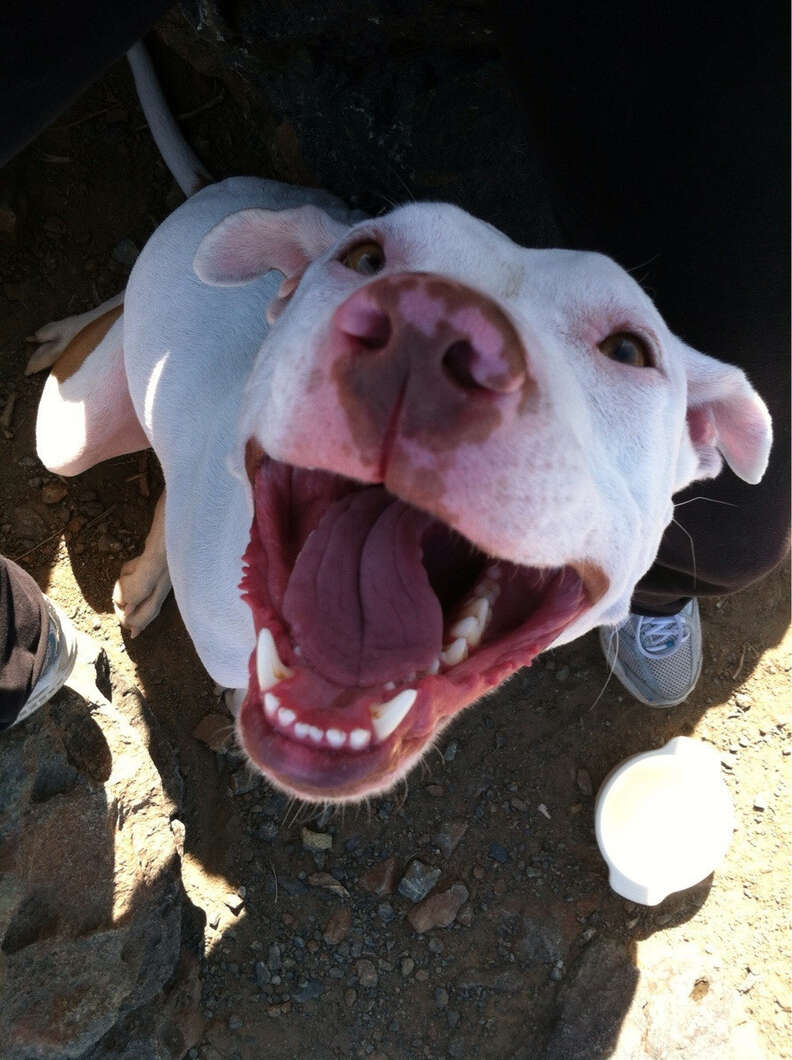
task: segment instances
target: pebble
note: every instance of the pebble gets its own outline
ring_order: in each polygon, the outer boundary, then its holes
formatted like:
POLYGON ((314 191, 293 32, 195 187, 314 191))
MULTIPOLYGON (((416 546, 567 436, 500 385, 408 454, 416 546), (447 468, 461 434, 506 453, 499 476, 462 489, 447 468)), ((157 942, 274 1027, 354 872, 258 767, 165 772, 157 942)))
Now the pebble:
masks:
POLYGON ((325 927, 323 935, 324 940, 330 945, 337 945, 343 941, 347 934, 351 925, 352 919, 352 914, 350 909, 341 906, 332 913, 325 927))
POLYGON ((304 826, 301 832, 303 847, 309 850, 316 851, 327 851, 332 849, 333 843, 333 837, 326 833, 314 832, 304 826))
POLYGON ((325 872, 316 872, 308 875, 308 882, 311 886, 320 887, 331 892, 342 898, 349 898, 349 891, 333 876, 329 873, 325 872))
POLYGON ((378 896, 388 895, 393 893, 397 871, 397 862, 395 857, 389 857, 388 859, 373 866, 359 879, 358 883, 361 888, 378 896))
POLYGON ((753 803, 753 807, 755 810, 762 811, 766 810, 769 799, 767 793, 761 793, 754 796, 753 803))
POLYGON ((509 861, 509 852, 504 846, 498 843, 492 843, 489 848, 489 857, 493 860, 499 863, 504 864, 509 861))
POLYGON ((411 975, 415 967, 415 962, 411 957, 407 956, 407 957, 402 958, 400 968, 402 976, 406 978, 411 975))
POLYGON ((66 486, 59 482, 53 482, 43 486, 41 492, 41 498, 43 502, 48 505, 54 505, 60 502, 67 496, 68 490, 66 486))
POLYGON ((581 768, 576 771, 576 784, 581 793, 587 796, 591 796, 593 791, 592 781, 590 775, 586 769, 581 768))
POLYGON ((192 735, 209 747, 212 751, 220 753, 227 751, 232 744, 234 739, 233 726, 227 715, 223 715, 216 713, 208 713, 193 730, 192 735))
POLYGON ((442 823, 440 832, 434 836, 433 841, 439 848, 444 856, 448 858, 458 845, 465 833, 468 826, 466 821, 458 819, 442 823))
POLYGON ((443 1008, 447 1007, 449 999, 448 991, 442 987, 437 987, 435 991, 435 1002, 438 1008, 443 1008))
POLYGON ((390 902, 384 902, 377 906, 377 914, 383 922, 389 923, 395 918, 395 911, 390 902))
POLYGON ((556 673, 556 680, 561 683, 565 682, 568 678, 570 674, 570 669, 568 665, 563 665, 556 673))
POLYGON ((345 1002, 348 1007, 352 1007, 355 1003, 357 999, 357 993, 354 989, 348 988, 345 992, 344 998, 345 1002))
POLYGON ((277 941, 269 945, 267 963, 269 968, 272 973, 276 973, 280 971, 282 966, 281 951, 277 941))
POLYGON ((443 754, 443 757, 446 762, 450 762, 454 760, 458 751, 458 745, 456 741, 451 741, 446 748, 443 754))
POLYGON ((434 887, 441 874, 441 870, 426 864, 418 859, 414 859, 401 879, 398 889, 400 894, 415 903, 420 902, 434 887))
POLYGON ((435 927, 447 927, 454 922, 457 913, 469 897, 468 888, 459 881, 445 891, 427 898, 408 912, 408 919, 416 932, 422 934, 435 927))
POLYGON ((234 1031, 241 1029, 243 1025, 243 1021, 241 1017, 235 1014, 230 1016, 228 1020, 228 1024, 229 1030, 234 1031))
POLYGON ((262 989, 271 982, 271 974, 267 964, 263 961, 257 961, 255 964, 255 976, 257 984, 262 989))
POLYGON ((369 988, 377 987, 378 982, 378 974, 373 962, 364 957, 356 962, 356 971, 361 986, 369 988))
POLYGON ((244 905, 244 897, 234 893, 228 893, 224 899, 224 903, 236 916, 240 913, 244 905))
POLYGON ((299 984, 298 989, 291 994, 291 1000, 299 1003, 320 998, 323 994, 324 988, 323 984, 319 981, 315 980, 305 980, 299 984))

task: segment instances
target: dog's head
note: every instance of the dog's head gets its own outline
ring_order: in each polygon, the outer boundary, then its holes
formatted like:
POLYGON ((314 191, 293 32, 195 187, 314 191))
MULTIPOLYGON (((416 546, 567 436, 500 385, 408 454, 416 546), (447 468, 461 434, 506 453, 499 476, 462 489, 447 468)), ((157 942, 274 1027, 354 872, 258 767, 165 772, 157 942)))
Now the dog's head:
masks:
POLYGON ((414 204, 347 228, 312 206, 282 211, 246 210, 228 217, 203 239, 195 259, 196 274, 207 283, 239 285, 276 266, 286 276, 269 313, 271 325, 252 372, 240 418, 239 446, 254 512, 241 589, 252 610, 257 637, 248 693, 238 716, 239 739, 253 762, 278 784, 308 799, 347 800, 388 788, 411 767, 450 719, 548 647, 625 617, 633 588, 652 562, 673 512, 672 495, 693 480, 718 474, 723 457, 738 476, 756 483, 766 467, 771 432, 767 410, 740 370, 694 351, 670 333, 650 299, 623 269, 599 253, 522 249, 492 227, 449 205, 414 204))

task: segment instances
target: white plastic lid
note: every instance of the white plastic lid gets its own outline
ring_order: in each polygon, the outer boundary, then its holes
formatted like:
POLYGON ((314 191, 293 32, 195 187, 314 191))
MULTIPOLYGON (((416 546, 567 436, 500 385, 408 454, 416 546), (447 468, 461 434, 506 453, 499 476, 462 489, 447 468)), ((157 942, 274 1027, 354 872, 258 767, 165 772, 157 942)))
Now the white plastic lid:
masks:
POLYGON ((732 800, 721 775, 719 755, 712 747, 686 737, 676 737, 660 749, 631 757, 611 771, 598 793, 595 812, 596 837, 601 852, 610 869, 609 882, 614 891, 633 902, 651 906, 660 903, 668 894, 690 887, 706 878, 720 863, 732 837, 734 817, 732 800))

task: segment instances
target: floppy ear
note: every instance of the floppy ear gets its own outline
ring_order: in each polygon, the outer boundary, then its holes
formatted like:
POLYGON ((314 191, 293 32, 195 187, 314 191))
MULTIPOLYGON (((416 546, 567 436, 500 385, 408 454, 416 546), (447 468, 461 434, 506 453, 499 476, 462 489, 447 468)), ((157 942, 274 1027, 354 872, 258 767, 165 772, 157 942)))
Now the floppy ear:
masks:
POLYGON ((347 228, 312 204, 301 207, 274 211, 257 208, 246 209, 231 214, 209 231, 199 245, 192 265, 196 274, 205 284, 217 286, 233 286, 245 284, 272 269, 277 269, 288 277, 300 272, 341 237, 347 228))
POLYGON ((742 370, 683 346, 688 388, 687 426, 698 467, 694 467, 688 480, 713 477, 721 470, 723 458, 738 477, 751 484, 759 483, 766 469, 772 440, 772 423, 765 404, 750 384, 742 370))

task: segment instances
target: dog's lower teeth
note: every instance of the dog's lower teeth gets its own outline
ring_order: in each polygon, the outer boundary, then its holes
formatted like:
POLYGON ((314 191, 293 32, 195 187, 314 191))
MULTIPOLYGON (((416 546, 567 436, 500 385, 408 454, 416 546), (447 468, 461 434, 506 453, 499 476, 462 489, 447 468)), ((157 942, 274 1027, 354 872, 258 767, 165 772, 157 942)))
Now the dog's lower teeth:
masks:
POLYGON ((327 740, 331 747, 340 748, 346 741, 347 737, 346 733, 336 729, 329 729, 326 733, 327 740))
POLYGON ((388 738, 403 720, 413 705, 417 696, 417 691, 413 689, 405 689, 390 700, 382 704, 370 708, 372 724, 377 739, 381 742, 388 738))
POLYGON ((282 706, 277 713, 277 721, 285 727, 289 726, 296 720, 296 714, 291 710, 282 706))
POLYGON ((266 693, 264 697, 264 703, 265 713, 268 718, 273 718, 281 705, 277 697, 271 693, 266 693))
POLYGON ((367 746, 371 739, 371 735, 369 731, 362 729, 354 729, 349 735, 350 746, 356 750, 360 750, 367 746))

